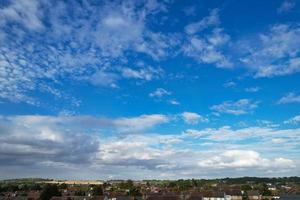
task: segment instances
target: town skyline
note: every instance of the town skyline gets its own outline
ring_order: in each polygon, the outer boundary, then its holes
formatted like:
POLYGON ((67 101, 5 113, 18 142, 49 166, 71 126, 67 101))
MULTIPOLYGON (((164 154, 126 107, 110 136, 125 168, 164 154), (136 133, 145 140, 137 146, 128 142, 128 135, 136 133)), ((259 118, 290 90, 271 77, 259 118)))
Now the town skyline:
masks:
POLYGON ((243 1, 231 0, 220 1, 216 0, 183 1, 173 0, 90 0, 75 1, 19 0, 1 0, 0 5, 0 180, 31 177, 80 180, 85 179, 115 179, 150 180, 157 179, 168 180, 255 176, 253 177, 283 177, 300 176, 300 2, 296 0, 278 0, 270 1, 248 0, 243 1))

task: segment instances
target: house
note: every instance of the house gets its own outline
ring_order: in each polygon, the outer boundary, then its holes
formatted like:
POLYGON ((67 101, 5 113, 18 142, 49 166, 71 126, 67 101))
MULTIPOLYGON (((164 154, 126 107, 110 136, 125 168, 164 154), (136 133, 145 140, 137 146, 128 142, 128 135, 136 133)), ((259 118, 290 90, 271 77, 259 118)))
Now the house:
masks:
POLYGON ((249 200, 260 200, 261 198, 261 196, 257 190, 250 190, 252 191, 248 191, 247 193, 249 200))
POLYGON ((180 195, 172 194, 153 194, 151 195, 147 195, 145 199, 148 200, 180 200, 182 199, 180 195))
POLYGON ((225 199, 228 200, 242 200, 242 194, 240 190, 231 190, 226 192, 225 193, 225 199))
POLYGON ((27 194, 27 200, 38 200, 40 196, 41 192, 39 191, 29 191, 27 194))
POLYGON ((262 196, 262 198, 260 199, 267 200, 273 200, 280 199, 280 197, 278 196, 262 196))
POLYGON ((202 193, 192 193, 194 194, 186 195, 185 199, 188 200, 202 200, 203 196, 202 193))
POLYGON ((225 197, 225 193, 220 191, 207 191, 203 193, 203 200, 226 200, 225 197))

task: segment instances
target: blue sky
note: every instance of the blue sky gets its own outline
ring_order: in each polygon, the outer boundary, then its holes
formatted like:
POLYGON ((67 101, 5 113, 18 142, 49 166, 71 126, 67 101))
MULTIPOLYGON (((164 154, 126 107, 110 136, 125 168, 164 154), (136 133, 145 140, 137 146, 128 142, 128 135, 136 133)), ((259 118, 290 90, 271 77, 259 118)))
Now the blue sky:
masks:
POLYGON ((187 178, 201 178, 249 176, 286 176, 299 175, 300 155, 300 24, 300 2, 296 0, 256 1, 178 1, 174 0, 158 1, 154 0, 98 1, 41 1, 1 0, 0 5, 0 160, 1 178, 30 177, 72 178, 81 179, 106 179, 127 178, 138 179, 159 178, 164 179, 187 178))

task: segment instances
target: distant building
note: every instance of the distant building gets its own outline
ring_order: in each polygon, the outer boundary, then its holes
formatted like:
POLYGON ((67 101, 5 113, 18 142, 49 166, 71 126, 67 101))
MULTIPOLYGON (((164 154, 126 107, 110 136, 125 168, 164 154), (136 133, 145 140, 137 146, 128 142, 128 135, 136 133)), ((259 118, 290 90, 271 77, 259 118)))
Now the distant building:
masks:
POLYGON ((240 190, 229 190, 231 191, 226 191, 225 194, 225 199, 228 200, 242 200, 242 194, 240 190))
POLYGON ((203 195, 203 200, 226 200, 225 198, 225 194, 224 192, 216 191, 210 191, 208 192, 204 192, 203 195))
POLYGON ((252 191, 248 191, 247 193, 249 200, 260 200, 261 198, 261 194, 260 196, 259 191, 255 190, 250 190, 252 191))

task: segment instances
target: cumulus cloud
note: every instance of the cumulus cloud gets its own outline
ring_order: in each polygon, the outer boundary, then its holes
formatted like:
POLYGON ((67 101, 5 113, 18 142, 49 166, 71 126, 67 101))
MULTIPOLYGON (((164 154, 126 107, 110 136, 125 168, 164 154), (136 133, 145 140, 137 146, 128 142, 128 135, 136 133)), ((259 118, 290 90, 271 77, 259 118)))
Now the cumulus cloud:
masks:
POLYGON ((300 103, 300 95, 294 94, 296 93, 290 92, 292 93, 288 93, 285 97, 284 95, 283 97, 279 99, 277 103, 279 104, 283 104, 296 103, 300 103))
POLYGON ((226 101, 221 104, 211 106, 210 109, 219 113, 225 113, 229 114, 238 115, 246 114, 252 111, 259 106, 257 100, 256 102, 249 99, 240 99, 240 100, 233 102, 235 101, 226 101))
POLYGON ((183 112, 181 115, 184 121, 189 124, 196 124, 200 122, 208 122, 208 119, 202 116, 197 113, 189 112, 183 112))
POLYGON ((288 168, 295 167, 295 165, 293 161, 289 159, 281 158, 275 158, 274 160, 270 160, 265 158, 262 158, 260 154, 257 152, 249 150, 228 150, 221 154, 200 162, 199 161, 199 166, 203 167, 207 167, 216 169, 229 168, 255 168, 253 167, 269 169, 272 168, 288 168))
POLYGON ((188 178, 198 176, 205 176, 208 172, 214 175, 215 168, 219 169, 218 175, 226 174, 235 175, 246 175, 241 169, 247 169, 251 168, 252 172, 247 171, 247 175, 256 175, 262 173, 268 168, 273 170, 273 174, 280 174, 281 169, 292 173, 296 163, 293 159, 279 156, 282 151, 282 143, 287 144, 284 152, 294 148, 291 143, 299 144, 299 129, 277 130, 270 128, 253 128, 234 130, 228 127, 223 127, 219 129, 191 130, 184 134, 130 134, 115 134, 119 131, 118 127, 137 126, 142 131, 138 123, 145 126, 158 125, 158 120, 163 121, 164 117, 158 115, 148 116, 141 116, 133 118, 120 118, 112 119, 87 116, 28 116, 0 116, 0 139, 1 145, 0 150, 0 168, 12 177, 20 177, 25 174, 18 173, 21 169, 29 175, 39 175, 57 177, 57 171, 64 172, 60 177, 67 178, 74 177, 79 178, 94 177, 99 170, 103 171, 103 178, 107 178, 112 175, 118 178, 143 178, 147 177, 158 178, 165 174, 164 178, 188 178), (237 146, 235 138, 256 137, 263 138, 264 145, 251 146, 242 143, 237 146), (273 153, 275 145, 279 145, 278 156, 270 156, 269 150, 263 149, 272 137, 282 139, 281 143, 272 140, 273 153), (83 167, 88 169, 89 173, 80 172, 83 167), (203 138, 208 136, 212 136, 203 144, 203 138), (117 127, 113 132, 106 129, 112 127, 117 127), (235 143, 236 145, 225 146, 227 143, 235 143), (199 169, 206 170, 203 174, 199 169), (212 144, 207 148, 208 142, 212 144), (250 147, 257 150, 249 150, 250 147), (244 159, 249 158, 247 163, 244 159), (190 137, 195 138, 190 141, 190 137))
POLYGON ((41 165, 46 161, 50 161, 59 165, 61 163, 77 164, 84 163, 89 164, 98 150, 99 142, 98 138, 91 135, 83 134, 81 132, 64 130, 52 123, 47 123, 48 117, 42 117, 40 118, 36 116, 31 117, 27 116, 28 117, 1 117, 1 127, 0 125, 1 133, 0 137, 1 143, 1 152, 0 159, 2 164, 14 166, 15 165, 21 166, 26 165, 41 165))

